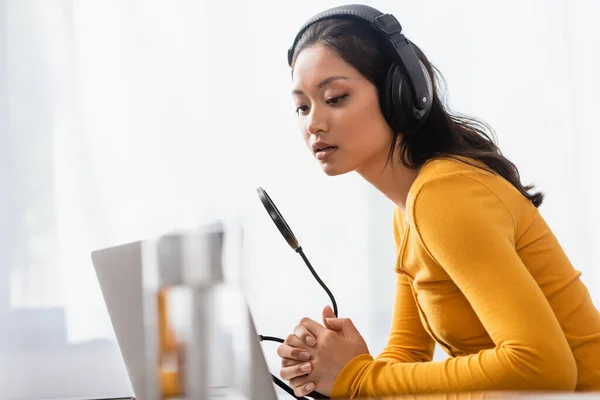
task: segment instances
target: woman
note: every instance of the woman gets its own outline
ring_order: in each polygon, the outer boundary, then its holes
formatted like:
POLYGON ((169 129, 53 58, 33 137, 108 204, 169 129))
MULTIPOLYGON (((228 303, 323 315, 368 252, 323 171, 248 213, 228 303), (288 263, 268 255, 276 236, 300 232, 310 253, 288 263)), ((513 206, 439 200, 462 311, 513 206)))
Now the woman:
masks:
POLYGON ((375 359, 350 319, 337 319, 328 306, 323 312, 323 325, 305 317, 277 351, 282 359, 281 377, 287 380, 299 397, 315 391, 328 396, 346 398, 414 393, 501 390, 600 390, 600 316, 581 280, 538 210, 544 195, 521 183, 517 168, 505 158, 486 133, 486 124, 449 113, 439 97, 434 69, 422 52, 400 35, 397 22, 388 15, 377 20, 378 11, 363 5, 331 9, 305 24, 289 54, 299 126, 306 143, 328 176, 355 171, 396 204, 393 220, 397 251, 397 291, 388 345, 375 359), (436 341, 451 356, 443 362, 431 362, 436 341), (395 68, 404 62, 406 68, 395 68))

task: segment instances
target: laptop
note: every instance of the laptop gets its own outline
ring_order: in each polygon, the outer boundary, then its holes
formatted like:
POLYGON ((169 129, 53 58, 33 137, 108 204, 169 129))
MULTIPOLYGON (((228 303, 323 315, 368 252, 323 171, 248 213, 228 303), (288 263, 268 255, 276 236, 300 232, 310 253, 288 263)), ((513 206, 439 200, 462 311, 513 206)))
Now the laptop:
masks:
MULTIPOLYGON (((142 265, 142 256, 144 241, 140 240, 93 251, 91 257, 109 315, 136 399, 147 399, 149 384, 147 374, 146 349, 143 314, 142 265)), ((248 328, 250 351, 244 357, 250 357, 249 380, 250 384, 246 385, 242 388, 238 388, 246 399, 277 400, 277 393, 271 378, 260 342, 249 310, 248 309, 249 321, 248 328)), ((183 238, 189 233, 168 233, 169 241, 178 236, 183 238)))

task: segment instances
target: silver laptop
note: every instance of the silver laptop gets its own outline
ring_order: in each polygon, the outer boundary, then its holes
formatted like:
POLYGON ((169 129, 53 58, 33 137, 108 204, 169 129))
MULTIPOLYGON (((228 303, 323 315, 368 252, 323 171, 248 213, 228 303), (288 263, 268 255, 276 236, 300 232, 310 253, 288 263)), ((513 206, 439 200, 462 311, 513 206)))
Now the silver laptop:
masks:
MULTIPOLYGON (((147 400, 149 383, 147 379, 146 347, 143 316, 142 261, 144 241, 139 241, 128 243, 94 251, 91 256, 98 280, 117 340, 136 398, 142 400, 147 400)), ((257 334, 251 315, 248 330, 250 336, 250 354, 252 367, 249 372, 251 385, 242 388, 242 395, 247 399, 276 400, 277 396, 257 334)), ((167 235, 172 238, 174 234, 167 235)))

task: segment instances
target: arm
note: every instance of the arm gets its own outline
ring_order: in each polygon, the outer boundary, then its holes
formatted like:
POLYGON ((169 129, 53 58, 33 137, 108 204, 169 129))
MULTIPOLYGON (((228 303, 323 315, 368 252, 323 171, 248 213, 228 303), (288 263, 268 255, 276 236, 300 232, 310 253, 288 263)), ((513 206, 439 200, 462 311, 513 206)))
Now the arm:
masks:
POLYGON ((398 362, 424 362, 432 360, 434 349, 434 341, 425 330, 421 322, 410 285, 406 277, 402 274, 398 274, 392 325, 388 343, 384 350, 376 359, 377 361, 398 362))
POLYGON ((379 396, 404 393, 494 390, 573 390, 576 384, 577 372, 574 359, 562 330, 546 298, 515 251, 513 219, 507 208, 496 195, 480 183, 462 175, 451 175, 426 183, 417 195, 414 202, 413 221, 424 248, 435 261, 443 268, 465 296, 496 346, 475 354, 448 359, 442 362, 416 363, 402 363, 373 360, 368 354, 356 357, 346 365, 335 381, 331 397, 379 396))
MULTIPOLYGON (((380 361, 401 362, 426 362, 432 360, 435 342, 425 330, 422 324, 410 284, 404 275, 398 273, 397 280, 392 325, 387 346, 376 359, 380 361)), ((401 235, 403 218, 396 207, 393 218, 393 228, 396 252, 399 253, 402 240, 401 235)))

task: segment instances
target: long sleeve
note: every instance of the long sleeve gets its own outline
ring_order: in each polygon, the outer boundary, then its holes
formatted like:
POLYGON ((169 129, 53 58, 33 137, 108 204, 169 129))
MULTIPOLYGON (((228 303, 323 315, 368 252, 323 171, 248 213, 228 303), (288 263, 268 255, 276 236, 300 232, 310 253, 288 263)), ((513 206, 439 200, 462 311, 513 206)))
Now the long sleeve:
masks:
POLYGON ((424 362, 431 361, 433 355, 435 343, 425 330, 420 319, 410 285, 405 276, 398 274, 392 323, 388 344, 378 356, 376 360, 380 361, 395 362, 424 362))
MULTIPOLYGON (((396 288, 392 322, 388 342, 386 346, 376 359, 380 361, 403 362, 420 362, 431 361, 434 352, 435 344, 433 340, 425 330, 422 324, 409 282, 404 275, 398 274, 396 288)), ((399 253, 402 240, 401 226, 403 219, 396 208, 394 211, 394 218, 393 229, 396 251, 399 253)))
POLYGON ((450 358, 441 362, 409 363, 373 359, 370 355, 361 355, 350 361, 337 377, 331 397, 347 397, 380 396, 409 393, 498 390, 574 390, 577 377, 577 370, 574 358, 556 317, 542 291, 515 250, 515 225, 512 214, 500 198, 484 184, 466 175, 455 173, 434 178, 424 183, 414 195, 410 216, 412 225, 428 257, 443 269, 465 297, 493 342, 494 347, 472 354, 450 358))

